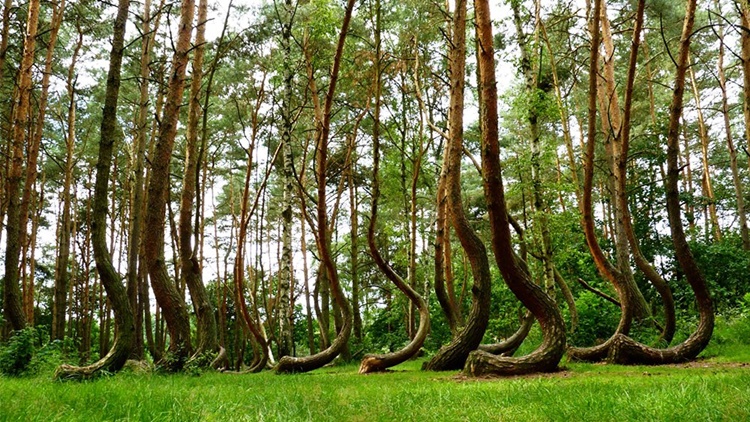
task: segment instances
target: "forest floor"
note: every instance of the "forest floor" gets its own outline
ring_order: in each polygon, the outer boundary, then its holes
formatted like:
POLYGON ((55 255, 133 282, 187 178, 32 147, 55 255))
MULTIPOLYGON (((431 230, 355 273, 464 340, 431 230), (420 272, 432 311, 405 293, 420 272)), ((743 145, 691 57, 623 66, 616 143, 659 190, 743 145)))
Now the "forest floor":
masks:
POLYGON ((406 363, 387 373, 359 375, 355 364, 330 367, 300 375, 203 373, 199 375, 168 375, 128 372, 87 382, 52 382, 48 376, 17 378, 0 378, 0 420, 48 421, 59 420, 157 420, 190 421, 194 420, 353 421, 513 420, 518 421, 556 420, 576 421, 643 420, 703 421, 720 420, 750 420, 750 360, 746 346, 686 364, 655 367, 570 363, 563 363, 561 371, 551 374, 509 378, 469 379, 452 372, 437 373, 420 371, 421 360, 406 363))

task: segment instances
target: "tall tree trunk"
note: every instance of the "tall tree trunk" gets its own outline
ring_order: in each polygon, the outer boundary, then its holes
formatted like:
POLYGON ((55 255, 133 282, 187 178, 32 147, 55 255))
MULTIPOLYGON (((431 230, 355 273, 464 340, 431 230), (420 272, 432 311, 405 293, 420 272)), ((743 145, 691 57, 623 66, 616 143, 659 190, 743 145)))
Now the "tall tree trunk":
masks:
MULTIPOLYGON (((41 84, 41 91, 38 102, 35 106, 37 112, 36 121, 33 129, 30 133, 30 139, 26 155, 26 169, 25 180, 20 207, 20 223, 21 227, 19 239, 21 245, 24 249, 21 260, 21 267, 25 269, 25 265, 29 249, 33 255, 33 247, 29 248, 29 237, 35 238, 35 232, 27 232, 29 214, 37 214, 31 205, 36 201, 32 198, 36 195, 35 188, 38 172, 38 160, 44 126, 53 61, 54 50, 57 42, 58 33, 62 22, 65 4, 64 0, 58 4, 54 4, 49 30, 49 35, 41 84)), ((27 323, 33 326, 33 276, 28 290, 24 306, 32 311, 27 313, 27 323)), ((29 262, 33 263, 33 258, 29 262)))
POLYGON ((107 292, 107 296, 115 313, 116 330, 113 345, 109 352, 97 362, 87 367, 60 366, 55 373, 55 379, 77 379, 88 378, 106 372, 116 372, 121 369, 131 352, 135 334, 133 316, 125 288, 113 265, 106 243, 106 221, 108 205, 107 193, 116 132, 117 110, 120 82, 120 73, 124 48, 125 29, 129 4, 129 0, 120 0, 114 24, 114 33, 108 73, 104 107, 102 117, 93 206, 92 241, 95 261, 101 282, 107 292))
POLYGON ((441 178, 445 176, 447 205, 453 226, 464 250, 469 259, 474 280, 472 288, 472 306, 465 327, 452 339, 451 343, 441 348, 432 359, 425 364, 423 370, 454 370, 462 368, 470 352, 477 349, 483 337, 489 321, 491 294, 491 277, 486 248, 471 226, 464 211, 460 181, 463 137, 463 118, 466 56, 466 0, 457 0, 453 20, 453 36, 449 60, 451 89, 449 114, 450 118, 450 138, 446 145, 441 178))
POLYGON ((632 41, 624 100, 624 106, 621 130, 619 135, 621 139, 621 149, 620 154, 615 164, 621 177, 618 181, 618 205, 622 212, 623 228, 632 252, 633 258, 637 266, 656 289, 662 299, 663 305, 665 322, 661 337, 669 345, 675 333, 675 306, 671 290, 666 282, 645 257, 641 251, 639 242, 635 235, 628 200, 626 178, 630 139, 632 100, 635 80, 637 60, 645 6, 645 0, 639 0, 632 41))
MULTIPOLYGON (((746 149, 750 152, 750 31, 741 30, 741 51, 743 82, 743 114, 745 125, 745 135, 746 149)), ((740 0, 741 25, 745 28, 750 28, 750 1, 746 0, 740 0)), ((750 154, 748 154, 748 168, 750 168, 750 154)))
POLYGON ((540 325, 543 337, 541 345, 533 352, 521 358, 500 357, 481 351, 472 352, 466 362, 464 373, 476 376, 488 374, 501 375, 521 374, 535 372, 555 370, 565 350, 565 324, 559 311, 553 300, 540 287, 533 283, 529 274, 521 266, 513 248, 510 231, 499 157, 497 94, 492 27, 488 0, 475 0, 476 35, 479 42, 479 71, 481 79, 479 90, 479 98, 483 112, 481 114, 482 152, 484 191, 486 197, 492 235, 492 247, 496 262, 508 287, 521 302, 533 313, 540 325))
POLYGON ((708 208, 710 220, 705 223, 711 226, 711 230, 716 241, 721 241, 722 237, 722 233, 717 215, 715 194, 713 189, 711 171, 709 164, 709 147, 710 139, 703 113, 703 108, 701 107, 700 94, 692 65, 688 70, 696 108, 699 128, 699 136, 701 141, 702 153, 702 168, 703 172, 702 179, 702 186, 703 194, 706 198, 708 202, 708 208))
MULTIPOLYGON (((727 146, 730 158, 730 166, 737 205, 737 211, 740 228, 741 239, 744 250, 750 251, 750 234, 748 230, 747 218, 745 209, 744 192, 743 183, 738 169, 737 158, 737 150, 734 143, 730 119, 728 98, 724 65, 725 43, 723 26, 718 26, 718 36, 720 44, 719 48, 718 65, 718 77, 719 85, 722 95, 722 111, 727 146)), ((721 16, 721 9, 719 1, 715 0, 714 5, 721 16)))
MULTIPOLYGON (((586 241, 598 272, 614 286, 618 286, 622 277, 618 269, 609 260, 602 250, 596 235, 594 217, 592 207, 595 144, 597 132, 596 119, 599 81, 597 72, 599 63, 600 33, 600 20, 603 14, 601 0, 595 0, 590 27, 590 32, 592 37, 589 73, 588 128, 584 167, 583 202, 581 207, 582 215, 582 224, 586 241)), ((571 359, 582 360, 601 360, 606 356, 612 342, 613 336, 606 343, 590 348, 569 348, 568 353, 571 359)), ((628 332, 632 321, 632 313, 630 305, 631 295, 620 294, 620 306, 622 311, 619 323, 615 333, 628 332)))
POLYGON ((12 159, 6 182, 7 213, 8 219, 6 227, 7 235, 6 239, 4 293, 4 315, 13 330, 19 330, 25 328, 27 322, 22 308, 20 286, 19 288, 20 268, 19 264, 21 245, 21 213, 22 203, 20 190, 25 152, 27 126, 30 120, 30 105, 32 86, 32 70, 34 62, 35 40, 37 32, 40 4, 40 0, 30 0, 29 4, 22 59, 18 75, 17 90, 17 102, 14 108, 11 144, 11 154, 12 159))
POLYGON ((79 52, 83 42, 83 34, 79 28, 78 39, 71 60, 71 64, 68 69, 68 75, 67 88, 69 97, 67 123, 67 130, 65 138, 66 150, 65 170, 63 184, 63 206, 62 219, 59 237, 59 246, 57 257, 52 322, 51 339, 56 340, 63 340, 65 331, 65 316, 67 304, 66 300, 70 276, 68 266, 70 255, 70 246, 72 231, 72 221, 71 212, 72 204, 70 192, 73 180, 74 162, 76 111, 75 88, 75 66, 79 52))
POLYGON ((350 223, 351 221, 350 233, 351 253, 350 253, 352 301, 353 315, 353 332, 356 339, 361 342, 363 339, 363 323, 360 308, 360 299, 359 262, 359 244, 358 240, 359 236, 358 206, 357 189, 354 178, 354 163, 353 161, 348 172, 348 178, 350 205, 350 223))
MULTIPOLYGON (((382 354, 368 354, 362 360, 359 372, 366 373, 381 371, 404 362, 417 354, 421 348, 428 334, 430 325, 429 310, 427 303, 415 290, 413 285, 408 284, 383 258, 376 243, 377 212, 380 193, 380 121, 382 86, 382 48, 381 44, 382 16, 380 0, 375 0, 375 61, 374 65, 375 79, 375 99, 372 136, 373 140, 373 166, 371 212, 367 237, 370 253, 379 270, 408 298, 410 303, 417 309, 420 315, 420 321, 418 329, 410 342, 402 349, 392 353, 382 354)), ((410 263, 410 272, 416 267, 410 263)), ((410 251, 414 254, 414 243, 410 251)), ((412 207, 412 218, 414 215, 414 207, 412 207)), ((415 241, 413 233, 411 241, 415 241)), ((414 168, 415 173, 420 169, 414 168)), ((412 224, 412 231, 416 226, 412 224)))
POLYGON ((305 224, 305 218, 300 213, 300 238, 301 250, 303 261, 304 286, 305 303, 307 330, 309 354, 315 354, 315 344, 312 317, 312 311, 310 301, 309 276, 308 272, 306 231, 305 224))
POLYGON ((200 94, 201 89, 205 43, 205 30, 208 9, 207 0, 200 0, 198 10, 196 40, 192 68, 192 75, 188 116, 186 143, 185 168, 181 198, 179 225, 179 236, 180 264, 182 268, 181 275, 189 290, 196 313, 198 341, 194 356, 198 357, 203 354, 218 352, 217 326, 213 308, 202 280, 202 265, 199 261, 192 244, 193 234, 192 218, 198 180, 200 176, 198 158, 198 125, 201 117, 200 94))
POLYGON ((182 102, 186 69, 191 48, 191 36, 195 4, 194 0, 182 0, 178 35, 169 78, 168 89, 155 150, 151 158, 151 174, 148 191, 148 197, 146 209, 144 242, 146 246, 146 255, 151 284, 158 304, 166 321, 170 336, 170 345, 169 350, 173 355, 168 364, 170 370, 180 370, 190 355, 191 350, 190 337, 190 323, 186 305, 182 295, 168 274, 164 256, 165 232, 165 214, 168 200, 170 175, 169 168, 176 135, 180 109, 182 102))
MULTIPOLYGON (((126 286, 130 304, 135 314, 136 339, 132 358, 142 359, 144 353, 143 342, 144 314, 139 299, 140 284, 145 283, 145 279, 141 278, 142 271, 139 267, 140 252, 143 247, 141 240, 143 233, 144 165, 148 139, 149 87, 151 53, 154 45, 155 34, 159 27, 160 11, 152 18, 151 13, 151 0, 145 0, 142 19, 141 34, 142 32, 139 81, 139 100, 136 118, 136 132, 133 144, 132 157, 131 207, 128 242, 127 261, 127 277, 126 286), (155 17, 155 23, 152 29, 152 21, 155 17)), ((145 262, 141 265, 145 270, 145 262)))
MULTIPOLYGON (((601 34, 605 52, 603 58, 604 78, 600 81, 603 89, 598 89, 598 95, 603 129, 605 133, 605 147, 611 175, 608 179, 613 214, 614 240, 616 260, 616 265, 619 272, 618 283, 614 284, 619 296, 629 295, 628 304, 632 317, 640 320, 650 317, 650 309, 642 293, 635 283, 630 265, 630 249, 627 235, 626 222, 626 212, 621 203, 620 198, 624 198, 626 203, 626 193, 623 189, 626 184, 627 168, 618 164, 627 162, 627 157, 623 157, 623 148, 622 129, 625 124, 619 104, 619 97, 616 90, 615 72, 614 67, 615 54, 612 34, 607 13, 606 1, 602 0, 601 13, 601 34)), ((638 43, 634 43, 633 48, 637 50, 638 43)))
POLYGON ((318 186, 317 211, 317 232, 316 241, 321 260, 329 277, 333 297, 339 307, 342 314, 343 324, 337 336, 330 346, 317 354, 306 357, 295 358, 288 356, 281 358, 276 368, 277 373, 304 372, 319 368, 332 361, 347 345, 351 333, 352 323, 351 309, 340 284, 338 273, 331 251, 331 239, 328 223, 328 212, 326 204, 326 187, 328 156, 328 145, 330 130, 331 112, 346 38, 353 11, 355 0, 348 0, 330 75, 330 81, 322 114, 316 124, 316 165, 318 186))
POLYGON ((279 277, 279 330, 278 353, 279 357, 292 355, 293 343, 292 304, 289 297, 293 283, 292 263, 293 255, 291 240, 292 225, 293 171, 293 161, 291 145, 293 124, 292 110, 293 80, 291 41, 294 9, 291 0, 284 0, 285 20, 282 24, 282 31, 281 48, 283 52, 283 94, 281 108, 282 131, 281 136, 283 155, 283 181, 282 218, 282 248, 281 267, 279 277))
POLYGON ((686 71, 689 65, 689 51, 695 16, 696 0, 687 0, 684 24, 682 31, 670 111, 669 125, 667 139, 667 159, 666 200, 671 236, 678 262, 696 298, 700 316, 698 327, 684 342, 667 349, 656 349, 641 344, 624 335, 617 335, 610 351, 609 359, 617 363, 634 364, 662 364, 679 362, 693 359, 706 347, 712 335, 714 324, 714 315, 713 306, 705 278, 696 263, 686 239, 681 218, 681 210, 678 185, 680 170, 678 166, 680 126, 680 118, 682 113, 686 71))

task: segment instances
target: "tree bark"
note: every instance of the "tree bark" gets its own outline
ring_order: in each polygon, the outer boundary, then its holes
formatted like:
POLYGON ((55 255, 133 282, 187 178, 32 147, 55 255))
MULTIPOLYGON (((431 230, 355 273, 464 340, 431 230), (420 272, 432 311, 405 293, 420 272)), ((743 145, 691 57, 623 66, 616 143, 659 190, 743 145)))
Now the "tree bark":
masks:
POLYGON ((189 51, 191 50, 191 36, 195 4, 194 0, 182 0, 178 35, 159 132, 155 149, 151 158, 151 172, 146 210, 144 242, 146 246, 146 261, 155 298, 162 311, 170 336, 170 346, 171 358, 164 362, 168 370, 181 370, 191 352, 190 335, 190 324, 186 305, 182 296, 168 274, 164 256, 165 232, 165 215, 168 198, 170 173, 169 168, 177 130, 177 126, 184 88, 184 83, 189 51))
POLYGON ((114 33, 108 73, 105 100, 101 123, 99 151, 93 204, 92 241, 97 270, 109 301, 115 313, 115 337, 112 347, 104 357, 90 366, 80 367, 65 365, 58 367, 55 373, 55 379, 81 379, 90 378, 105 372, 116 372, 121 369, 131 352, 135 334, 133 316, 125 288, 122 284, 120 276, 113 266, 106 242, 106 223, 108 204, 107 198, 108 186, 116 132, 117 110, 120 82, 120 73, 124 48, 125 29, 129 4, 129 0, 120 0, 114 24, 114 33))
POLYGON ((493 254, 505 282, 514 294, 534 315, 541 327, 543 338, 539 347, 529 355, 519 358, 499 357, 480 350, 470 353, 463 371, 467 375, 477 376, 488 375, 511 375, 552 371, 556 369, 565 349, 565 324, 559 311, 553 300, 546 294, 542 288, 533 283, 528 273, 519 264, 512 244, 499 157, 500 151, 499 146, 497 96, 492 28, 489 4, 489 0, 475 0, 476 34, 480 50, 478 70, 480 74, 479 98, 483 111, 481 115, 482 153, 484 188, 490 223, 493 254))
MULTIPOLYGON (((382 15, 380 4, 380 0, 375 1, 375 47, 376 51, 374 67, 375 77, 375 100, 373 118, 373 165, 372 188, 371 211, 367 237, 370 253, 379 270, 404 294, 418 311, 420 316, 420 322, 418 328, 410 342, 403 348, 395 352, 383 354, 369 354, 364 356, 360 365, 359 373, 364 374, 379 371, 383 371, 390 367, 400 364, 413 357, 419 352, 428 334, 430 325, 429 310, 427 303, 415 290, 412 286, 404 280, 382 256, 376 242, 377 214, 380 195, 380 121, 382 86, 382 52, 381 45, 382 15)), ((414 272, 415 266, 412 258, 409 269, 414 272)), ((412 222, 414 217, 414 206, 412 206, 412 222)), ((414 253, 414 246, 412 242, 411 253, 414 253)), ((416 226, 412 224, 412 231, 416 226)))
MULTIPOLYGON (((140 275, 139 263, 140 251, 143 246, 141 242, 143 230, 144 163, 148 140, 148 125, 147 121, 149 109, 149 84, 151 53, 154 44, 155 34, 159 27, 160 10, 155 16, 156 21, 152 30, 151 0, 145 0, 142 21, 141 34, 142 32, 139 81, 139 101, 136 116, 136 133, 134 137, 132 153, 131 200, 127 258, 127 276, 126 287, 131 307, 135 314, 136 343, 133 352, 133 358, 139 359, 143 358, 143 323, 144 317, 139 298, 139 284, 146 282, 140 275)), ((141 267, 146 268, 143 263, 141 267)))
POLYGON ((202 265, 197 254, 197 245, 193 248, 193 210, 199 177, 198 146, 198 127, 201 115, 200 101, 205 45, 205 30, 208 8, 207 0, 200 0, 198 10, 196 35, 192 71, 186 140, 185 168, 181 198, 179 225, 179 241, 181 276, 190 293, 196 314, 198 342, 193 356, 194 360, 204 354, 216 353, 219 349, 214 309, 202 280, 202 265))
POLYGON ((316 159, 318 204, 317 209, 317 232, 316 241, 321 259, 329 278, 332 294, 342 313, 343 324, 336 338, 328 348, 314 355, 303 357, 293 357, 287 356, 280 359, 275 369, 279 373, 306 372, 320 367, 332 361, 347 345, 352 330, 352 320, 351 309, 340 284, 337 268, 330 250, 331 246, 330 230, 328 224, 328 212, 326 204, 326 185, 328 158, 328 145, 330 129, 331 112, 346 38, 353 11, 355 0, 348 0, 330 75, 330 80, 324 108, 322 115, 322 119, 318 119, 316 126, 316 159))
POLYGON ((281 267, 279 277, 279 330, 278 353, 279 357, 293 355, 293 335, 292 311, 293 305, 290 299, 293 283, 292 261, 293 255, 291 240, 292 225, 293 219, 292 211, 293 185, 293 161, 291 145, 293 124, 292 110, 293 80, 291 41, 294 9, 291 0, 286 0, 284 4, 286 21, 282 23, 282 29, 281 48, 283 52, 283 94, 280 113, 282 122, 282 131, 281 135, 283 162, 283 172, 282 227, 282 248, 281 267))
POLYGON ((65 138, 66 150, 65 170, 63 184, 63 204, 62 219, 59 236, 59 247, 57 255, 51 335, 52 340, 63 340, 65 331, 65 316, 67 305, 67 294, 70 277, 68 266, 70 255, 70 246, 72 231, 72 221, 71 212, 72 204, 70 191, 73 179, 73 173, 75 166, 74 160, 76 111, 75 92, 75 66, 79 52, 83 42, 83 34, 79 29, 78 38, 71 60, 71 64, 68 69, 68 76, 67 87, 69 99, 67 122, 67 130, 65 138))
POLYGON ((5 317, 13 330, 20 330, 26 327, 27 322, 22 307, 19 283, 20 279, 21 223, 21 217, 22 199, 20 190, 25 152, 25 145, 32 142, 26 139, 27 126, 30 120, 30 103, 32 91, 32 70, 34 62, 35 40, 37 32, 40 4, 40 0, 30 0, 24 42, 23 53, 18 76, 17 89, 18 93, 13 116, 12 137, 10 141, 12 158, 6 182, 7 211, 5 264, 4 295, 4 311, 5 317))
POLYGON ((428 370, 454 370, 462 368, 470 352, 478 347, 483 337, 488 324, 491 298, 491 277, 486 248, 469 223, 463 208, 462 194, 460 182, 463 135, 463 118, 466 60, 466 0, 456 0, 453 22, 453 36, 449 60, 450 66, 450 79, 451 87, 449 112, 450 120, 450 137, 446 145, 441 178, 445 176, 447 205, 453 226, 470 263, 474 280, 472 288, 472 306, 465 326, 452 340, 450 344, 442 347, 422 368, 428 370))
POLYGON ((672 341, 675 331, 675 305, 670 287, 641 252, 639 242, 635 235, 628 201, 626 180, 630 138, 632 101, 636 70, 638 52, 640 43, 640 34, 642 30, 645 5, 645 0, 639 0, 633 33, 624 100, 624 106, 621 130, 619 135, 621 139, 621 149, 620 154, 615 164, 621 177, 618 181, 618 204, 622 211, 623 229, 629 243, 634 260, 637 266, 658 292, 662 300, 665 320, 662 332, 661 339, 668 344, 672 341))
POLYGON ((681 39, 669 116, 669 125, 667 139, 667 164, 666 197, 671 236, 678 262, 696 298, 700 316, 698 327, 684 342, 667 349, 656 349, 639 343, 624 335, 616 335, 608 358, 615 363, 628 364, 666 364, 686 361, 695 358, 707 345, 712 335, 714 324, 714 316, 713 305, 705 278, 696 263, 686 239, 681 218, 681 210, 678 185, 680 170, 678 163, 679 152, 680 120, 682 113, 686 74, 689 64, 689 51, 695 16, 696 0, 688 0, 681 39))

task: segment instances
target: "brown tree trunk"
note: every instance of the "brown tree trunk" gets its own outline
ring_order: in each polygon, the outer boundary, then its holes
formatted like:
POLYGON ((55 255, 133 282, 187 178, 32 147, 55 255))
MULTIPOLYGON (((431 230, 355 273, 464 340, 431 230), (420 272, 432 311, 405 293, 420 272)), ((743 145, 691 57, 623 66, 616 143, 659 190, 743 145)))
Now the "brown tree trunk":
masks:
POLYGON ((107 292, 107 296, 115 313, 115 337, 111 350, 97 362, 87 367, 60 366, 55 373, 56 379, 78 379, 89 378, 105 372, 116 372, 121 369, 131 352, 135 334, 133 316, 125 288, 121 282, 121 278, 112 265, 111 257, 106 244, 106 221, 108 206, 107 195, 110 169, 114 147, 117 117, 116 119, 120 82, 120 73, 124 48, 124 38, 129 4, 129 0, 120 0, 114 25, 114 31, 103 113, 100 134, 99 152, 93 204, 92 241, 95 261, 101 282, 107 292))
MULTIPOLYGON (((739 173, 737 161, 737 150, 734 143, 730 119, 726 79, 724 67, 725 43, 723 26, 718 26, 719 45, 718 68, 718 77, 719 85, 722 95, 722 111, 727 146, 730 158, 730 166, 735 193, 742 245, 744 250, 750 251, 750 234, 748 230, 747 218, 745 209, 744 192, 743 182, 739 173)), ((716 0, 714 4, 720 16, 721 14, 720 3, 716 0)))
MULTIPOLYGON (((375 99, 372 136, 373 144, 373 166, 371 212, 367 237, 370 253, 379 270, 401 291, 418 310, 420 317, 419 327, 412 339, 405 347, 393 353, 365 355, 361 362, 359 373, 363 374, 379 371, 383 371, 390 367, 400 364, 413 357, 419 352, 428 334, 430 325, 429 310, 427 303, 392 267, 382 256, 376 242, 377 214, 380 191, 380 121, 382 86, 382 55, 381 44, 382 16, 380 4, 380 0, 375 1, 375 47, 376 51, 374 67, 375 77, 375 99)), ((410 264, 410 271, 415 271, 415 261, 412 255, 410 264)), ((411 251, 413 255, 415 249, 413 232, 411 251)), ((412 201, 412 221, 415 216, 414 203, 412 201)), ((412 224, 413 231, 417 228, 412 224)), ((414 168, 415 173, 420 169, 414 168)))
POLYGON ((168 363, 168 370, 180 370, 191 353, 190 334, 190 323, 186 305, 180 292, 171 280, 167 270, 164 253, 165 236, 165 214, 168 200, 170 175, 169 166, 176 136, 177 126, 184 88, 184 83, 189 51, 191 50, 191 36, 194 13, 194 0, 182 0, 178 37, 168 84, 168 89, 155 150, 151 158, 151 172, 146 210, 144 243, 146 247, 146 260, 154 295, 166 321, 170 336, 170 345, 169 350, 173 355, 168 363))
POLYGON ((464 250, 469 259, 474 280, 472 288, 472 306, 465 327, 452 339, 451 343, 441 348, 430 361, 426 362, 422 369, 431 370, 454 370, 462 368, 470 352, 478 347, 483 337, 488 324, 491 298, 491 277, 486 248, 469 223, 464 211, 460 181, 463 134, 463 120, 466 54, 466 0, 457 0, 453 20, 453 36, 449 60, 451 88, 449 113, 450 119, 450 138, 446 145, 441 178, 445 176, 447 205, 453 226, 464 250))
POLYGON ((620 176, 618 190, 618 205, 622 212, 623 228, 632 252, 633 258, 637 266, 656 289, 662 299, 665 318, 664 328, 660 337, 669 345, 675 333, 675 308, 674 301, 670 287, 641 252, 639 242, 635 235, 628 200, 626 178, 630 139, 632 99, 635 79, 637 59, 645 6, 645 0, 639 0, 632 41, 624 101, 624 108, 620 135, 621 141, 621 151, 616 163, 620 176))
POLYGON ((309 279, 307 257, 307 246, 305 222, 305 218, 300 213, 300 226, 301 238, 300 236, 301 251, 303 259, 304 289, 306 318, 309 354, 315 354, 315 346, 313 325, 312 318, 312 312, 310 301, 309 279))
POLYGON ((565 350, 565 324, 559 311, 553 300, 540 287, 533 283, 528 273, 520 266, 513 247, 510 231, 499 157, 498 120, 493 38, 489 4, 488 0, 475 0, 476 34, 480 50, 478 68, 480 74, 479 99, 483 111, 481 115, 482 153, 484 188, 492 235, 492 247, 496 262, 507 285, 514 294, 534 315, 541 327, 543 339, 539 347, 533 352, 521 358, 499 357, 483 351, 471 352, 463 370, 465 374, 474 376, 489 375, 511 375, 555 370, 565 350))
MULTIPOLYGON (((614 286, 618 286, 622 277, 618 269, 611 263, 603 252, 596 236, 592 206, 594 157, 596 138, 596 120, 598 93, 597 69, 599 61, 600 29, 600 20, 602 13, 600 0, 595 0, 590 31, 592 38, 589 75, 588 122, 588 128, 584 167, 583 202, 581 207, 582 215, 582 224, 586 241, 598 272, 614 286)), ((610 340, 600 345, 590 348, 569 348, 568 353, 571 359, 582 360, 600 360, 606 357, 612 338, 610 340)), ((622 315, 615 333, 628 332, 632 321, 631 307, 629 305, 630 295, 620 294, 622 315)))
POLYGON ((706 198, 708 202, 708 208, 710 220, 706 224, 711 226, 711 230, 716 241, 721 241, 722 237, 722 233, 717 215, 715 194, 713 189, 711 172, 709 164, 709 147, 710 139, 703 113, 703 109, 701 106, 700 95, 693 67, 689 67, 690 82, 692 87, 696 109, 702 150, 702 168, 703 172, 702 181, 702 186, 703 194, 706 198))
POLYGON ((142 33, 139 82, 140 95, 136 118, 136 132, 133 143, 132 156, 131 203, 127 258, 127 276, 126 287, 130 304, 135 316, 136 339, 132 357, 136 359, 142 359, 144 354, 143 340, 144 320, 144 309, 140 300, 140 285, 147 283, 142 276, 145 265, 145 261, 139 266, 141 251, 144 246, 141 241, 143 233, 144 165, 148 139, 148 125, 147 121, 149 110, 149 85, 151 53, 154 44, 155 34, 159 27, 160 10, 155 16, 155 22, 152 29, 151 0, 145 0, 144 6, 141 31, 142 33))
POLYGON ((680 119, 685 88, 685 76, 689 63, 690 38, 692 34, 696 4, 696 0, 688 0, 685 12, 685 19, 680 40, 680 51, 678 56, 672 100, 669 110, 669 131, 667 135, 667 212, 669 216, 669 226, 678 262, 695 295, 700 315, 700 320, 697 329, 683 342, 667 349, 657 349, 643 345, 622 334, 617 335, 610 350, 609 359, 614 362, 625 364, 661 364, 681 362, 693 359, 707 346, 713 332, 714 320, 713 306, 706 281, 696 263, 686 239, 682 223, 678 184, 680 171, 678 164, 680 150, 680 119))
POLYGON ((7 214, 8 218, 6 226, 7 235, 6 239, 4 293, 4 315, 13 330, 20 330, 26 327, 27 322, 22 307, 19 283, 20 279, 20 256, 22 235, 21 216, 22 201, 20 191, 26 143, 32 141, 26 139, 27 126, 30 120, 30 105, 32 86, 32 70, 33 66, 40 5, 40 0, 30 0, 28 8, 28 14, 22 58, 18 76, 17 88, 18 93, 13 115, 12 137, 10 141, 12 159, 6 181, 7 214))
POLYGON ((204 54, 205 48, 205 30, 208 9, 207 0, 200 0, 198 10, 196 40, 192 68, 192 78, 191 82, 186 141, 185 168, 181 198, 179 225, 179 243, 181 272, 183 281, 188 287, 196 313, 198 341, 194 356, 196 358, 203 354, 216 353, 218 349, 217 329, 214 309, 202 280, 202 265, 199 261, 192 244, 193 232, 193 211, 199 175, 198 150, 198 126, 201 115, 200 104, 204 54))
POLYGON ((348 0, 330 75, 330 80, 324 108, 322 112, 322 119, 317 119, 316 130, 317 141, 316 154, 316 165, 318 186, 317 227, 316 241, 321 260, 330 279, 331 291, 334 299, 338 305, 342 314, 343 324, 337 336, 330 347, 314 355, 296 358, 288 356, 281 358, 276 368, 277 373, 304 372, 319 368, 333 360, 347 345, 351 333, 352 323, 351 309, 340 284, 337 269, 330 248, 331 238, 328 223, 328 212, 326 204, 326 185, 328 158, 328 145, 330 130, 331 111, 345 42, 355 3, 355 0, 348 0))
MULTIPOLYGON (((20 223, 21 227, 19 240, 23 250, 21 261, 21 268, 25 270, 27 262, 34 263, 33 258, 29 261, 27 255, 30 250, 33 255, 34 248, 27 239, 36 237, 34 231, 30 234, 27 230, 29 214, 37 214, 33 208, 37 177, 38 160, 45 120, 50 82, 52 71, 54 50, 57 40, 58 33, 62 22, 65 4, 64 0, 58 4, 54 4, 49 30, 49 36, 41 84, 41 91, 38 102, 35 106, 37 112, 35 125, 30 134, 30 139, 26 154, 26 169, 25 180, 20 207, 20 223)), ((26 315, 27 323, 33 326, 33 303, 34 299, 33 290, 33 274, 28 288, 23 289, 27 292, 24 298, 24 306, 27 310, 26 315)), ((25 287, 25 281, 27 277, 23 277, 25 287)))
POLYGON ((681 211, 678 184, 680 170, 678 166, 680 125, 679 121, 682 113, 685 84, 685 77, 689 63, 689 51, 695 15, 696 0, 688 0, 681 38, 671 105, 667 143, 667 165, 666 197, 671 236, 678 262, 695 295, 699 310, 700 318, 698 327, 684 342, 667 349, 656 349, 641 344, 624 335, 617 335, 610 351, 609 359, 614 362, 625 364, 665 364, 686 361, 695 358, 707 345, 712 335, 714 324, 713 306, 705 279, 697 265, 687 242, 681 218, 681 211))
POLYGON ((74 160, 76 111, 75 92, 75 66, 79 52, 83 42, 83 34, 79 29, 78 38, 68 70, 67 88, 69 97, 69 102, 67 122, 67 131, 65 139, 66 147, 66 153, 65 170, 63 184, 63 206, 62 219, 59 237, 59 246, 57 257, 52 321, 51 339, 56 340, 63 340, 65 331, 65 316, 67 304, 66 300, 70 276, 68 266, 70 255, 70 244, 72 232, 71 201, 71 189, 75 164, 74 160))

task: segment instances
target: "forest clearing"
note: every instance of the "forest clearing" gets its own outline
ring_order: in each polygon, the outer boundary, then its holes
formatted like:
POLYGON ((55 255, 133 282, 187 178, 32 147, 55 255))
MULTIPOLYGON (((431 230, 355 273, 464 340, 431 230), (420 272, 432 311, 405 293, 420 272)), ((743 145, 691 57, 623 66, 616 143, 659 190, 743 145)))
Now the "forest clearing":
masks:
POLYGON ((520 420, 573 419, 750 420, 750 237, 745 206, 750 184, 750 0, 497 0, 196 0, 28 0, 3 0, 0 33, 0 250, 2 265, 0 336, 0 419, 299 420, 520 420))

